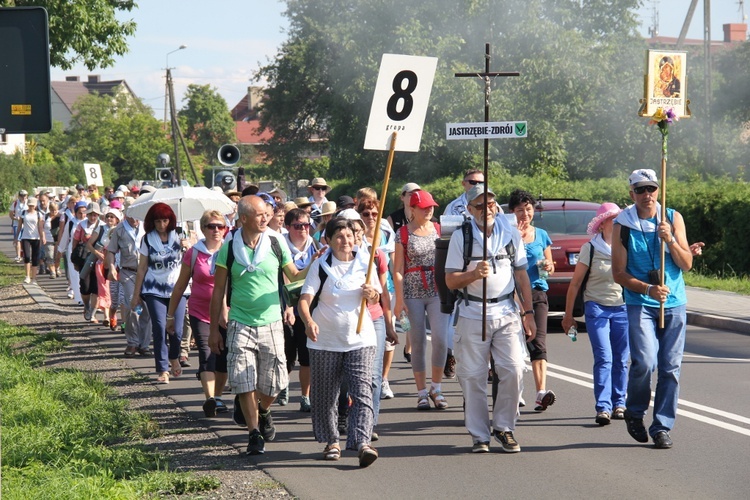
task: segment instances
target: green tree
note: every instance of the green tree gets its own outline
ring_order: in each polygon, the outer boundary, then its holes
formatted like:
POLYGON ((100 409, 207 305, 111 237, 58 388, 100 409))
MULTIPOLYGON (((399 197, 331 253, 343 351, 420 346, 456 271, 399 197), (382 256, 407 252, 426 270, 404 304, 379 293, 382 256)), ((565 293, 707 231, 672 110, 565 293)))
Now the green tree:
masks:
POLYGON ((179 117, 186 122, 187 137, 192 140, 196 151, 203 156, 206 161, 211 162, 216 156, 219 148, 224 144, 236 142, 235 125, 226 102, 217 89, 207 85, 189 84, 183 102, 187 103, 179 112, 179 117))
POLYGON ((315 135, 328 139, 331 158, 329 175, 356 175, 365 180, 381 177, 383 155, 362 150, 371 99, 382 53, 395 53, 435 56, 439 59, 419 155, 400 155, 393 174, 414 179, 450 174, 477 165, 482 141, 445 141, 445 122, 483 121, 483 95, 481 82, 454 78, 454 73, 483 70, 485 41, 493 46, 492 70, 519 70, 522 76, 493 81, 491 120, 529 120, 529 139, 520 141, 492 141, 490 155, 511 172, 578 177, 611 173, 614 167, 622 171, 641 165, 643 143, 648 140, 643 121, 635 116, 642 91, 643 41, 637 33, 636 0, 472 0, 468 2, 400 0, 323 0, 313 3, 300 0, 288 0, 289 38, 275 59, 259 71, 257 77, 270 82, 260 122, 275 133, 266 153, 288 169, 299 169, 300 158, 315 135))
POLYGON ((161 123, 153 115, 150 108, 118 91, 115 97, 90 94, 82 97, 74 104, 74 119, 68 132, 64 132, 57 122, 50 134, 34 136, 39 146, 49 151, 57 163, 70 172, 75 182, 84 181, 82 166, 84 162, 100 163, 105 182, 124 182, 134 179, 154 179, 154 169, 156 165, 156 158, 159 153, 172 151, 172 146, 161 127, 161 123))
POLYGON ((47 9, 49 19, 50 65, 66 70, 80 62, 90 70, 112 66, 115 61, 115 56, 120 56, 126 53, 128 49, 126 39, 135 33, 136 23, 132 20, 118 20, 117 15, 124 12, 129 12, 138 5, 132 0, 0 0, 0 7, 40 6, 47 9))

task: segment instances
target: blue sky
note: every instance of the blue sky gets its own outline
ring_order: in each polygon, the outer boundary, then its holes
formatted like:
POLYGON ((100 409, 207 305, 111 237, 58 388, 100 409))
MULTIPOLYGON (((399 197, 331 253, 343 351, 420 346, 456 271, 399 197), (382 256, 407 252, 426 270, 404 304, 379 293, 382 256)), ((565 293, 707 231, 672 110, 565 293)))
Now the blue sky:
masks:
MULTIPOLYGON (((169 54, 169 66, 173 68, 177 108, 182 106, 181 101, 188 83, 209 84, 216 88, 231 108, 243 97, 254 73, 261 65, 274 56, 286 37, 287 19, 282 15, 286 4, 279 0, 140 0, 138 9, 121 17, 134 19, 138 25, 136 35, 129 41, 130 51, 116 60, 115 66, 106 69, 89 71, 81 66, 65 71, 52 67, 52 80, 64 80, 65 75, 78 75, 84 80, 88 74, 99 74, 103 80, 125 79, 136 94, 152 107, 157 117, 164 117, 164 78, 167 53, 185 44, 188 48, 169 54)), ((639 14, 642 21, 642 33, 646 36, 652 19, 653 5, 657 4, 659 12, 659 33, 664 36, 678 36, 687 12, 689 0, 645 0, 639 14)), ((722 24, 741 22, 738 0, 712 0, 712 39, 723 38, 722 24)), ((703 1, 699 1, 688 36, 692 38, 702 38, 703 1)), ((750 1, 746 9, 750 12, 750 1)))

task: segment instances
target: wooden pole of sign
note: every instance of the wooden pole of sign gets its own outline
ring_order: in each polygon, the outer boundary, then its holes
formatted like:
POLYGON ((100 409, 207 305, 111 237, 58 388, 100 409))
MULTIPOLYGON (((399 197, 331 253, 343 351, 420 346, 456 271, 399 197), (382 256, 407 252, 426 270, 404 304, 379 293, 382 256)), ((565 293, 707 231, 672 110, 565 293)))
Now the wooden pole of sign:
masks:
MULTIPOLYGON (((455 73, 454 77, 478 77, 483 79, 484 83, 484 119, 485 123, 490 122, 490 107, 491 77, 506 76, 519 76, 520 72, 490 72, 490 44, 486 42, 485 49, 485 71, 482 73, 455 73)), ((489 180, 488 172, 489 152, 489 139, 484 138, 484 160, 483 164, 484 186, 484 193, 483 200, 486 211, 487 209, 487 191, 489 180)), ((486 320, 487 298, 487 280, 483 277, 482 284, 482 341, 486 341, 486 320)), ((487 235, 485 234, 483 245, 483 253, 482 260, 487 261, 487 235)))
MULTIPOLYGON (((376 251, 379 245, 377 243, 380 237, 380 223, 383 216, 392 165, 395 153, 395 149, 397 133, 392 132, 390 146, 379 205, 377 223, 374 230, 373 241, 369 242, 372 247, 369 259, 365 283, 370 282, 376 251)), ((360 334, 366 307, 366 299, 363 297, 361 304, 356 333, 360 334)))

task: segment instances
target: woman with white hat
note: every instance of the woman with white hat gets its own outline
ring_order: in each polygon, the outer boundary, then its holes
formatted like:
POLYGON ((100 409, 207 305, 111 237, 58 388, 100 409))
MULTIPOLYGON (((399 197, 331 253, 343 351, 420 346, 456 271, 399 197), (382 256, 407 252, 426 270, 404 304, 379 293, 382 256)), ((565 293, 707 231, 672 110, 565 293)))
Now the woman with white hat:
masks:
POLYGON ((604 203, 599 208, 596 215, 589 224, 587 232, 594 237, 581 247, 578 261, 567 293, 566 310, 561 324, 566 332, 577 324, 573 316, 573 307, 582 287, 585 312, 585 321, 594 359, 593 373, 596 416, 594 421, 601 426, 609 424, 611 419, 624 419, 628 372, 629 345, 628 336, 628 319, 621 286, 614 281, 611 266, 611 246, 614 220, 621 210, 615 203, 604 203))
POLYGON ((119 304, 119 283, 113 281, 116 285, 114 295, 112 291, 112 287, 108 277, 108 270, 104 269, 106 250, 110 240, 112 231, 121 221, 123 216, 119 209, 109 208, 104 216, 105 224, 94 230, 91 237, 86 243, 88 250, 96 256, 93 271, 96 275, 98 295, 98 301, 95 308, 102 310, 104 314, 104 324, 114 331, 117 325, 116 311, 119 304))

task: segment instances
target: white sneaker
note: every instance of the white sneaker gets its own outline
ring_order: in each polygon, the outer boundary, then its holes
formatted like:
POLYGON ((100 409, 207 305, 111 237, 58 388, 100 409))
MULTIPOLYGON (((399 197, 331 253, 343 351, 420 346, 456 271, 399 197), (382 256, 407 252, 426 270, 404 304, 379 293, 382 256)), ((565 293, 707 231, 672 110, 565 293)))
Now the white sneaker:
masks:
POLYGON ((390 388, 389 383, 387 379, 383 379, 381 386, 381 392, 380 399, 390 399, 394 398, 394 394, 390 388))
POLYGON ((71 290, 69 290, 67 294, 67 296, 69 299, 73 299, 74 297, 74 292, 71 290))
POLYGON ((15 263, 19 263, 23 262, 23 258, 21 257, 16 257, 14 260, 15 263))
POLYGON ((23 281, 23 283, 28 284, 31 282, 31 281, 30 277, 26 276, 23 281))

